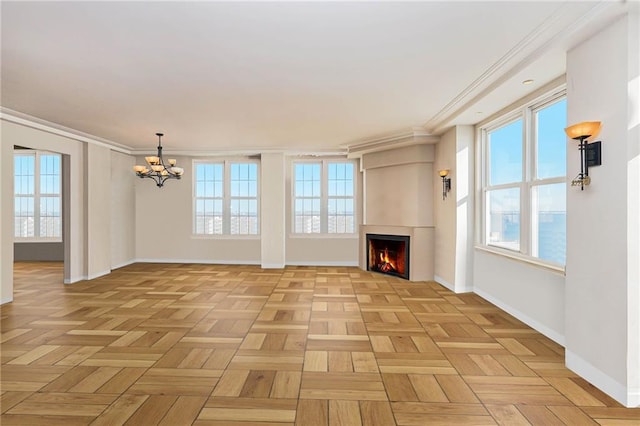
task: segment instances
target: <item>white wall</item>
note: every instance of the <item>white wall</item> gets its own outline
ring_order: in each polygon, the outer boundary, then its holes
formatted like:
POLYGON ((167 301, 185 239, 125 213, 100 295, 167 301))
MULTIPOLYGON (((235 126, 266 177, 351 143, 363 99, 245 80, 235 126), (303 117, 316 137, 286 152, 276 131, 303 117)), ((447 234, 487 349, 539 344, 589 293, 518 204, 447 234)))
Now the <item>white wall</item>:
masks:
POLYGON ((442 200, 442 179, 439 175, 435 178, 433 187, 434 197, 435 237, 434 270, 435 280, 453 291, 455 287, 456 239, 456 192, 457 175, 456 158, 456 137, 457 131, 455 126, 441 136, 440 140, 436 147, 434 167, 436 175, 440 169, 450 169, 449 176, 452 180, 452 187, 446 199, 442 200))
POLYGON ((640 138, 640 5, 635 2, 635 7, 631 11, 628 22, 628 76, 627 80, 629 96, 627 100, 628 109, 627 144, 627 167, 628 197, 627 214, 628 228, 627 247, 628 289, 627 302, 628 316, 627 383, 627 406, 640 406, 640 183, 640 138))
POLYGON ((517 260, 477 249, 474 254, 473 271, 474 292, 560 344, 565 344, 565 330, 564 309, 565 305, 564 282, 564 277, 561 273, 552 271, 517 260))
POLYGON ((365 196, 364 200, 366 215, 363 223, 370 225, 410 226, 416 227, 427 226, 434 226, 433 200, 434 170, 433 164, 435 149, 433 145, 416 145, 363 155, 363 163, 365 186, 365 196))
POLYGON ((434 212, 436 225, 435 260, 435 280, 455 292, 467 292, 472 291, 473 285, 472 279, 473 271, 473 250, 474 199, 472 190, 474 183, 474 131, 473 126, 455 126, 443 135, 436 148, 436 158, 434 166, 435 181, 433 186, 434 198, 434 212), (438 174, 438 170, 449 169, 449 177, 451 181, 451 190, 443 201, 442 194, 443 186, 442 179, 438 174))
MULTIPOLYGON (((183 180, 168 180, 162 188, 157 188, 150 179, 134 179, 135 195, 135 260, 140 261, 163 262, 192 262, 234 264, 258 264, 264 267, 281 267, 285 265, 358 265, 358 237, 298 236, 291 235, 291 213, 289 208, 291 201, 291 159, 281 154, 263 154, 260 167, 260 186, 261 234, 257 236, 236 236, 194 237, 192 233, 193 158, 177 156, 178 164, 185 169, 183 180)), ((145 158, 139 157, 136 163, 143 164, 145 158)))
POLYGON ((63 154, 63 213, 64 219, 63 234, 65 255, 64 282, 68 284, 110 273, 112 262, 130 262, 133 258, 134 241, 133 222, 133 186, 124 184, 123 169, 127 169, 127 179, 131 178, 129 172, 133 157, 113 152, 103 145, 80 141, 73 138, 57 134, 51 129, 19 119, 8 118, 2 120, 2 184, 0 188, 2 192, 1 220, 2 226, 0 259, 2 268, 2 303, 12 300, 13 286, 13 233, 4 230, 13 230, 13 144, 63 154), (119 170, 118 177, 111 180, 110 175, 119 170), (112 158, 118 159, 112 166, 112 158), (104 170, 111 172, 105 177, 104 170))
MULTIPOLYGON (((640 405, 640 390, 638 376, 640 361, 637 351, 640 332, 638 321, 639 300, 637 267, 638 261, 638 181, 628 181, 630 176, 637 176, 638 140, 637 116, 630 120, 630 103, 638 102, 637 91, 634 95, 629 92, 630 83, 638 79, 638 39, 637 14, 619 19, 591 38, 567 53, 567 69, 568 123, 597 120, 604 122, 598 139, 602 140, 602 166, 588 170, 593 182, 583 191, 569 187, 567 199, 566 330, 566 356, 567 366, 624 404, 640 405)), ((579 155, 575 142, 569 141, 567 167, 570 173, 578 173, 579 155)))
MULTIPOLYGON (((11 149, 11 163, 13 145, 19 145, 31 148, 51 151, 68 155, 70 172, 69 195, 70 200, 68 213, 70 217, 66 234, 69 238, 65 240, 65 250, 69 249, 69 254, 65 253, 65 283, 72 283, 86 278, 85 218, 84 199, 85 194, 84 187, 84 150, 86 144, 73 139, 53 134, 52 133, 3 120, 2 125, 2 141, 3 149, 11 149)), ((5 212, 9 211, 12 218, 13 207, 9 209, 4 204, 1 209, 5 212)), ((8 238, 13 243, 13 235, 2 233, 2 239, 8 238)), ((8 178, 12 189, 13 177, 12 173, 8 178)), ((13 229, 12 219, 11 224, 7 229, 13 229)), ((7 169, 3 167, 3 176, 7 169)))
POLYGON ((473 289, 473 276, 474 254, 473 247, 474 241, 475 205, 473 193, 474 189, 475 153, 474 147, 475 135, 473 126, 456 126, 456 180, 452 185, 455 190, 454 195, 456 202, 456 241, 455 292, 467 292, 473 289))
POLYGON ((7 123, 0 120, 0 214, 0 304, 4 304, 13 300, 13 225, 13 213, 14 209, 13 204, 13 144, 10 137, 5 131, 7 123))
POLYGON ((64 242, 14 242, 14 261, 64 261, 64 242))
POLYGON ((136 180, 131 169, 135 163, 135 158, 129 155, 111 151, 111 185, 110 189, 111 197, 110 213, 111 269, 115 269, 132 263, 135 258, 135 194, 134 185, 136 180))
MULTIPOLYGON (((167 181, 162 188, 158 188, 151 179, 138 179, 132 174, 135 184, 135 256, 138 261, 162 262, 252 264, 260 264, 261 246, 259 237, 193 237, 192 200, 194 169, 191 157, 176 157, 179 166, 184 168, 184 177, 179 180, 172 179, 167 181)), ((144 157, 138 157, 135 164, 145 164, 144 157)))
MULTIPOLYGON (((357 234, 353 236, 307 235, 293 234, 292 213, 292 178, 294 157, 288 157, 286 162, 285 193, 286 202, 285 215, 285 223, 286 245, 285 249, 287 265, 347 266, 358 266, 358 245, 359 239, 357 234)), ((362 198, 362 173, 356 172, 356 207, 362 198)), ((356 213, 356 225, 362 222, 362 213, 359 207, 356 213)))

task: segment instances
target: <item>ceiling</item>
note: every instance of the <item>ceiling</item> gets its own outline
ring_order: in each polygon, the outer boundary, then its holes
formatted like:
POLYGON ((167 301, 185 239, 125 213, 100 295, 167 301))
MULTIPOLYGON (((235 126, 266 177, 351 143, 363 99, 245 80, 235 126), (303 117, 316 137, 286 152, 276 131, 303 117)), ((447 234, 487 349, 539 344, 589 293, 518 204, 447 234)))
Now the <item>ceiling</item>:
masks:
POLYGON ((165 152, 202 153, 282 150, 315 153, 338 151, 410 132, 438 135, 454 124, 473 124, 565 73, 565 52, 625 6, 617 2, 450 2, 1 2, 2 70, 1 104, 4 116, 29 116, 112 143, 134 153, 153 150, 157 141, 155 132, 163 131, 165 152), (532 84, 522 85, 524 79, 534 79, 532 84))

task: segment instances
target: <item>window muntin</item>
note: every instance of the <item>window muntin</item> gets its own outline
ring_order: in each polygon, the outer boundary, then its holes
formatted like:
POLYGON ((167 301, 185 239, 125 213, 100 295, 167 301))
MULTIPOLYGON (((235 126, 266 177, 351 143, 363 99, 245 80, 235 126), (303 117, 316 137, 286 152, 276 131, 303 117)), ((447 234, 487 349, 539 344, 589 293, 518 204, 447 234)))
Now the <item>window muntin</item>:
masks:
POLYGON ((566 125, 566 100, 564 95, 556 95, 539 103, 528 105, 498 120, 498 124, 481 128, 483 158, 482 187, 482 244, 516 252, 552 265, 564 265, 566 253, 566 142, 563 129, 566 125))
POLYGON ((218 234, 223 234, 223 180, 224 163, 219 164, 196 164, 195 169, 196 188, 195 189, 195 228, 194 233, 207 235, 218 234))
POLYGON ((47 152, 29 150, 25 152, 21 150, 14 153, 14 237, 21 240, 26 239, 40 239, 60 241, 62 233, 61 197, 61 155, 47 152))
POLYGON ((258 164, 254 162, 240 162, 223 161, 219 162, 194 162, 194 170, 194 235, 257 235, 259 231, 258 184, 258 164))
POLYGON ((257 164, 253 163, 230 163, 231 174, 230 211, 230 234, 258 234, 258 228, 257 184, 257 164))
POLYGON ((322 163, 303 163, 294 165, 294 177, 295 181, 294 192, 294 233, 321 233, 321 228, 320 218, 321 212, 321 178, 320 180, 322 163))
POLYGON ((295 162, 293 169, 293 232, 303 234, 355 234, 355 170, 354 163, 350 161, 339 161, 323 160, 325 161, 295 162))

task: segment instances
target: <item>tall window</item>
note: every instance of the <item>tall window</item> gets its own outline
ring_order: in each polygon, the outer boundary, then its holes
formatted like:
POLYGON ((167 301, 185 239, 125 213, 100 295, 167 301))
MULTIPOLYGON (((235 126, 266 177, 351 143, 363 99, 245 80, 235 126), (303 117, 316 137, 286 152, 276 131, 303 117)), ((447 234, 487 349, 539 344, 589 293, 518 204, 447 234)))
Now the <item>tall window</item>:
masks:
POLYGON ((60 154, 28 150, 19 150, 14 152, 14 235, 16 239, 40 239, 60 241, 62 233, 61 202, 61 158, 60 154))
POLYGON ((483 210, 482 215, 483 245, 509 250, 554 264, 564 265, 566 256, 566 140, 563 129, 566 125, 566 98, 557 95, 540 103, 529 105, 481 129, 483 159, 483 210))
POLYGON ((201 235, 257 235, 259 231, 258 204, 258 164, 254 162, 226 162, 194 162, 195 169, 194 178, 194 234, 201 235))
POLYGON ((326 161, 294 162, 293 211, 293 233, 305 233, 350 234, 355 233, 355 211, 354 204, 355 182, 355 170, 354 163, 350 161, 326 161))

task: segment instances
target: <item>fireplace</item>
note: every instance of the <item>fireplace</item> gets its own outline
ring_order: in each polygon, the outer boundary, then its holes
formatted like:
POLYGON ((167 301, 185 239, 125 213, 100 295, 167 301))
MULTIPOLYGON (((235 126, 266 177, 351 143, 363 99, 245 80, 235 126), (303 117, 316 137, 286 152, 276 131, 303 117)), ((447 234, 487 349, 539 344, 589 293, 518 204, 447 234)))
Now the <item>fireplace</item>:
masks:
POLYGON ((367 248, 368 252, 367 257, 367 270, 400 277, 409 280, 409 236, 373 234, 366 234, 367 248))

